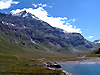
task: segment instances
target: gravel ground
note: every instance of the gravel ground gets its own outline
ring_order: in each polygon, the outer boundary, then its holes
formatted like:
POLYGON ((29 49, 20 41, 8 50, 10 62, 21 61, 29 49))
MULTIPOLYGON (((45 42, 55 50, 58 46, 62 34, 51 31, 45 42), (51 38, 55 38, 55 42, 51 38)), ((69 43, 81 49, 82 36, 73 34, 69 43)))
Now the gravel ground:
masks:
POLYGON ((74 61, 70 61, 62 62, 58 62, 61 64, 100 64, 100 58, 95 57, 91 57, 86 60, 74 61))

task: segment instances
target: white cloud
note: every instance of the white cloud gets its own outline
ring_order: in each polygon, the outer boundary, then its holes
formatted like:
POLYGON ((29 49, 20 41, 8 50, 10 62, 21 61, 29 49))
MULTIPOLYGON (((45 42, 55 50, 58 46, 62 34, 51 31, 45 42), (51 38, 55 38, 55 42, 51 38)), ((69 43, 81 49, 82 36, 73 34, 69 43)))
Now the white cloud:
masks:
POLYGON ((20 2, 15 1, 11 3, 15 4, 18 4, 20 2))
MULTIPOLYGON (((70 24, 70 22, 67 21, 66 23, 66 20, 68 20, 67 17, 53 17, 52 15, 51 17, 48 17, 49 14, 47 12, 46 10, 43 9, 43 7, 40 7, 36 9, 33 9, 33 8, 28 8, 28 9, 25 8, 21 10, 19 9, 10 11, 14 14, 18 13, 19 12, 26 10, 27 12, 30 12, 31 14, 33 14, 38 17, 38 18, 50 24, 51 26, 63 29, 66 32, 67 31, 67 32, 77 32, 77 33, 81 33, 81 29, 80 28, 76 28, 77 27, 70 24)), ((40 4, 41 5, 41 4, 40 4)), ((73 19, 72 19, 73 20, 73 19)), ((74 22, 74 21, 73 22, 74 22)))
POLYGON ((48 4, 43 4, 42 7, 46 7, 47 5, 48 4))
POLYGON ((40 6, 42 6, 42 3, 37 4, 40 6))
POLYGON ((66 25, 70 25, 71 24, 67 22, 66 25))
POLYGON ((36 8, 38 5, 33 3, 32 5, 36 8))
POLYGON ((11 7, 11 4, 18 4, 19 2, 11 0, 1 0, 0 3, 0 9, 7 9, 11 7))
POLYGON ((70 22, 75 22, 75 18, 73 19, 67 20, 70 22))
POLYGON ((51 8, 52 8, 52 6, 48 6, 51 8))
POLYGON ((90 39, 94 37, 92 36, 87 37, 90 39))
POLYGON ((75 22, 75 19, 73 19, 73 22, 75 22))
POLYGON ((32 4, 36 9, 37 6, 42 7, 46 7, 48 5, 46 4, 41 4, 43 3, 35 4, 34 3, 32 4))

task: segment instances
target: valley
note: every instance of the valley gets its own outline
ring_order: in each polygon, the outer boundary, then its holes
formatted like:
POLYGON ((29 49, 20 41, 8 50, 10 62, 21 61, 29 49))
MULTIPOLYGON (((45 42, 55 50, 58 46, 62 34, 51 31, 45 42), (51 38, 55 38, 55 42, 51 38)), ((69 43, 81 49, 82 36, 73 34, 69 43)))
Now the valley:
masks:
POLYGON ((53 27, 47 23, 41 20, 34 15, 25 11, 23 11, 15 15, 9 14, 0 13, 0 74, 6 74, 10 75, 19 74, 39 74, 50 75, 54 74, 59 75, 63 75, 62 70, 50 70, 46 68, 42 65, 39 65, 41 63, 37 63, 39 62, 38 59, 42 59, 42 58, 46 59, 47 63, 49 61, 53 62, 60 61, 71 61, 82 60, 86 60, 86 58, 78 58, 88 54, 87 56, 91 56, 88 53, 100 47, 99 46, 99 45, 94 43, 87 40, 79 33, 73 33, 65 32, 61 29, 53 27), (28 63, 30 64, 33 63, 38 65, 28 65, 27 65, 28 63), (24 15, 27 14, 27 16, 24 15), (35 60, 32 60, 33 59, 35 60))

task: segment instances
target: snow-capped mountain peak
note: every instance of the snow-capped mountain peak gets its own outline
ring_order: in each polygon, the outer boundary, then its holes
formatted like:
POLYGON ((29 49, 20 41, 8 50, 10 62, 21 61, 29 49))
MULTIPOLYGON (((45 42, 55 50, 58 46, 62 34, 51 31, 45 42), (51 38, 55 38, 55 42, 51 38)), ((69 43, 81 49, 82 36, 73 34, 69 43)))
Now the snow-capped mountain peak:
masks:
POLYGON ((39 18, 34 15, 30 13, 25 10, 20 12, 19 12, 15 14, 11 14, 14 16, 18 16, 28 18, 39 20, 41 20, 39 18))
POLYGON ((94 42, 95 44, 99 44, 100 42, 100 40, 95 40, 94 42))

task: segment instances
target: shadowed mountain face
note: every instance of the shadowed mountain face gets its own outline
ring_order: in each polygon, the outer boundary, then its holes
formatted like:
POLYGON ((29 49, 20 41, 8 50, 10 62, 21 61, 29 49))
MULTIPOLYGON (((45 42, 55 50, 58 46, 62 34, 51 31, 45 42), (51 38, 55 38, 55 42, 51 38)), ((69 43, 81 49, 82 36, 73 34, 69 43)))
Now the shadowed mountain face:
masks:
MULTIPOLYGON (((25 11, 22 11, 22 12, 15 14, 11 15, 13 14, 4 14, 0 13, 0 32, 4 32, 2 33, 8 36, 12 37, 14 37, 9 40, 14 42, 12 43, 16 43, 17 45, 21 44, 25 46, 30 46, 32 42, 33 43, 36 44, 46 49, 51 51, 62 52, 66 53, 67 52, 72 52, 70 53, 77 52, 84 52, 84 50, 90 51, 95 49, 98 47, 95 44, 87 40, 79 33, 64 33, 62 29, 60 29, 53 27, 47 23, 41 20, 34 15, 32 15, 32 14, 25 11), (23 42, 24 41, 26 42, 23 42)), ((8 39, 7 37, 4 38, 8 39)))

